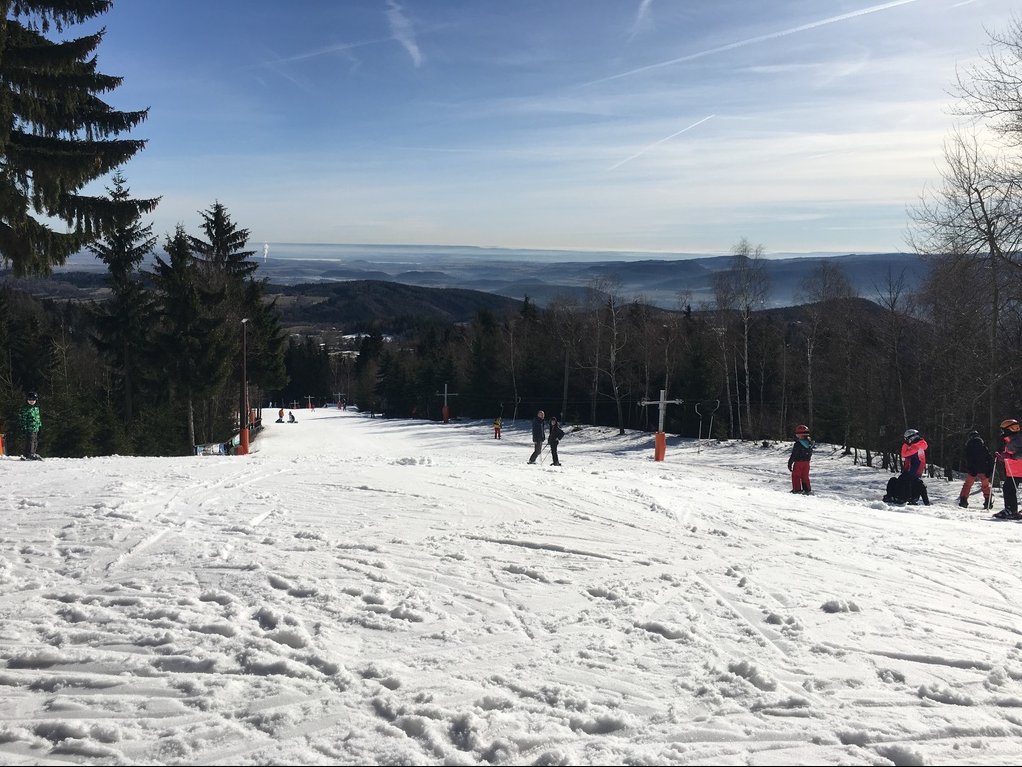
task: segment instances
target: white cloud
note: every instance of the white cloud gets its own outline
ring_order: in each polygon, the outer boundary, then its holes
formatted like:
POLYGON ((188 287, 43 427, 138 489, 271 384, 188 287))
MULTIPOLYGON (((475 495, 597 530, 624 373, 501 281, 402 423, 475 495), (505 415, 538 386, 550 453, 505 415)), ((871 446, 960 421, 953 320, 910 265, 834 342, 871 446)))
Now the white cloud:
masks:
POLYGON ((416 67, 420 67, 424 59, 417 43, 414 28, 410 20, 405 14, 402 6, 394 0, 387 0, 388 9, 387 14, 388 23, 394 38, 398 40, 410 55, 416 67))
POLYGON ((635 19, 634 19, 628 39, 630 41, 636 37, 648 24, 649 10, 652 4, 653 0, 641 0, 640 5, 637 11, 635 19))

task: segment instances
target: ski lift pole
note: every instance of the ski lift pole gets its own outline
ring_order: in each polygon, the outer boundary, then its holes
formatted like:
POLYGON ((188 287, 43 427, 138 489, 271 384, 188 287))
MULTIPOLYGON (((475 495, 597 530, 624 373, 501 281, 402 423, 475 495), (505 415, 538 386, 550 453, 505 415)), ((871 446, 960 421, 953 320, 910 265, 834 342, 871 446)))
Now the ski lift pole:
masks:
POLYGON ((444 400, 444 403, 442 407, 442 422, 446 425, 449 421, 449 408, 447 402, 447 397, 459 396, 457 393, 448 393, 448 384, 444 383, 444 391, 442 395, 438 392, 436 396, 443 396, 444 400))
POLYGON ((695 405, 695 411, 699 417, 699 424, 697 436, 697 454, 701 452, 702 427, 703 415, 700 410, 700 403, 698 401, 695 405))
POLYGON ((667 404, 683 404, 684 400, 680 399, 666 400, 666 390, 660 389, 660 400, 641 400, 639 405, 644 406, 655 404, 659 405, 659 415, 658 430, 655 437, 655 448, 654 461, 663 461, 665 456, 666 448, 666 436, 664 430, 664 425, 666 409, 667 404))
POLYGON ((719 399, 715 401, 715 406, 713 410, 710 414, 709 426, 708 427, 707 438, 710 438, 712 434, 712 429, 713 417, 719 408, 720 403, 719 399))

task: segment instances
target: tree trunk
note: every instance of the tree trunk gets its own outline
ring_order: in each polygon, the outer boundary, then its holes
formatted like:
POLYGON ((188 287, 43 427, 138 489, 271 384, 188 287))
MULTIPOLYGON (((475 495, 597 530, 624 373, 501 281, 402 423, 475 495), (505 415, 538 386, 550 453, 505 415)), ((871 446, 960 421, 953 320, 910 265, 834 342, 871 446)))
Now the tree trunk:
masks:
POLYGON ((193 398, 190 390, 187 395, 187 426, 190 451, 194 452, 194 447, 196 443, 195 435, 194 414, 193 398))
POLYGON ((569 349, 566 345, 565 349, 562 400, 562 405, 560 415, 560 419, 562 422, 566 415, 569 383, 569 364, 570 358, 569 349))

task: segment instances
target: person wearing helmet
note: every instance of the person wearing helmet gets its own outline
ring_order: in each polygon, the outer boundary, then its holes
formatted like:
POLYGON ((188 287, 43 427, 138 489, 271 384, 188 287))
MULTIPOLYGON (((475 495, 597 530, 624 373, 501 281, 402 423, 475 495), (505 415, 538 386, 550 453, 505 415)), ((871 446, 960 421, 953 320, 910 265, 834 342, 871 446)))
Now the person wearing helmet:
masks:
POLYGON ((1022 427, 1017 419, 1006 419, 1000 423, 1000 430, 1004 445, 1002 449, 995 455, 1003 464, 1005 477, 1002 486, 1004 509, 992 516, 999 519, 1022 519, 1018 511, 1018 486, 1022 479, 1022 427))
POLYGON ((963 508, 968 508, 968 499, 973 485, 978 476, 980 480, 984 500, 983 509, 992 509, 992 503, 990 479, 993 472, 994 459, 978 431, 973 430, 969 434, 964 449, 966 469, 966 477, 960 492, 958 505, 963 508))
POLYGON ((792 486, 791 492, 795 494, 812 494, 809 478, 810 462, 814 448, 814 444, 810 436, 809 428, 804 425, 798 425, 795 429, 795 442, 788 460, 788 469, 791 474, 792 486))
POLYGON ((918 430, 914 429, 907 429, 903 435, 903 443, 901 448, 902 464, 902 472, 898 480, 899 491, 898 496, 905 499, 911 505, 916 505, 921 498, 925 506, 929 504, 928 496, 922 477, 925 472, 927 443, 918 430))
POLYGON ((26 392, 26 404, 19 410, 18 417, 19 425, 24 437, 23 460, 41 460, 41 456, 37 453, 38 445, 38 434, 41 427, 41 417, 39 408, 37 404, 37 395, 34 391, 26 392))

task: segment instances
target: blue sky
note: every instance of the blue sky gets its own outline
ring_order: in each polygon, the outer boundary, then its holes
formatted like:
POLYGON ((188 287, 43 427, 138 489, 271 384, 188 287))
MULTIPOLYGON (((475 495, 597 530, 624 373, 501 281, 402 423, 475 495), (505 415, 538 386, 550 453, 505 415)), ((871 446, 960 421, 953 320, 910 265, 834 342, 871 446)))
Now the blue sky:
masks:
POLYGON ((200 211, 219 199, 257 244, 291 242, 452 244, 522 248, 726 252, 743 237, 771 252, 905 250, 906 211, 938 177, 943 142, 955 121, 949 112, 954 75, 987 48, 990 30, 1006 30, 1015 9, 1008 0, 577 0, 292 0, 120 0, 97 22, 108 29, 99 53, 100 71, 125 77, 109 100, 120 109, 151 108, 149 120, 132 134, 150 142, 124 169, 134 195, 164 197, 151 221, 161 237, 179 223, 196 232, 200 211))

